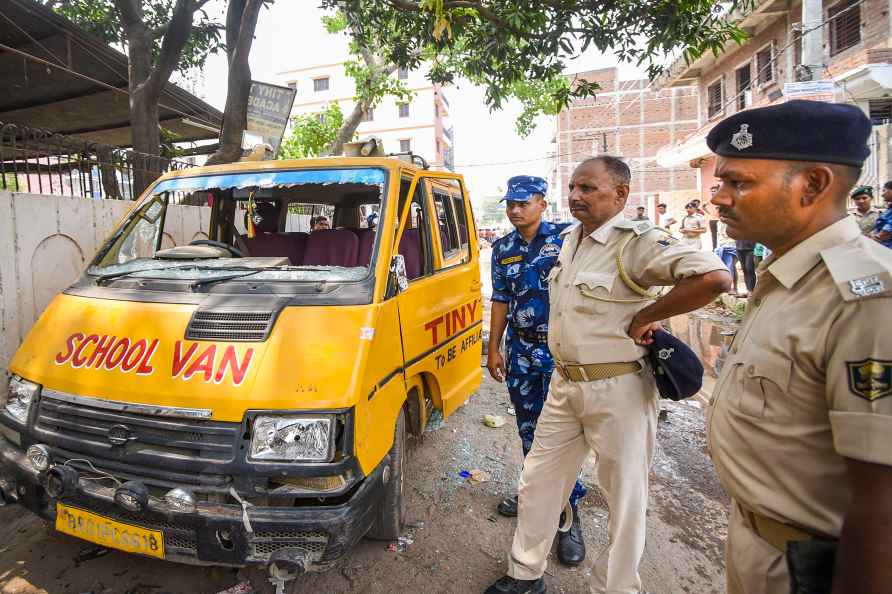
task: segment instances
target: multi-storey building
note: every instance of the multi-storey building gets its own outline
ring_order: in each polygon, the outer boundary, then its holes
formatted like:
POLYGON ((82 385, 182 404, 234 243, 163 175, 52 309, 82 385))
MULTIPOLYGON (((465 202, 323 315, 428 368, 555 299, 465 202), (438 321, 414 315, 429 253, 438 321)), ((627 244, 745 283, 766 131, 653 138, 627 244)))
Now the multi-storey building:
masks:
POLYGON ((702 126, 685 137, 666 143, 659 155, 660 164, 673 169, 686 165, 700 172, 702 198, 708 201, 710 188, 718 182, 712 177, 715 161, 704 141, 709 130, 721 119, 740 110, 778 103, 794 98, 805 98, 852 103, 862 108, 874 121, 874 133, 871 139, 872 154, 866 163, 861 182, 879 188, 889 177, 888 123, 892 117, 892 13, 888 0, 808 0, 804 2, 781 0, 757 0, 749 11, 727 15, 750 35, 744 44, 729 43, 717 57, 709 52, 690 64, 679 58, 654 85, 662 91, 696 84, 700 90, 700 109, 704 117, 702 126))
MULTIPOLYGON (((454 166, 454 138, 450 115, 450 104, 443 86, 431 83, 426 76, 426 69, 411 71, 398 69, 391 75, 402 80, 413 93, 411 101, 403 102, 389 96, 365 115, 357 130, 358 137, 376 136, 382 140, 386 153, 412 152, 425 158, 432 167, 452 170, 454 166)), ((293 116, 317 113, 330 103, 337 102, 346 117, 354 108, 355 85, 352 78, 346 75, 343 61, 339 62, 303 66, 279 73, 279 82, 297 90, 292 112, 293 116)))
POLYGON ((701 120, 697 86, 682 86, 655 90, 647 80, 619 80, 616 67, 570 75, 575 78, 597 82, 601 88, 595 97, 574 101, 558 115, 554 147, 555 156, 551 182, 564 209, 567 205, 569 179, 575 166, 588 156, 607 154, 623 157, 632 169, 632 181, 627 209, 631 215, 639 205, 646 207, 650 217, 654 217, 656 204, 662 201, 683 202, 696 194, 699 174, 683 163, 673 169, 657 166, 656 155, 659 148, 686 136, 698 128, 701 120))

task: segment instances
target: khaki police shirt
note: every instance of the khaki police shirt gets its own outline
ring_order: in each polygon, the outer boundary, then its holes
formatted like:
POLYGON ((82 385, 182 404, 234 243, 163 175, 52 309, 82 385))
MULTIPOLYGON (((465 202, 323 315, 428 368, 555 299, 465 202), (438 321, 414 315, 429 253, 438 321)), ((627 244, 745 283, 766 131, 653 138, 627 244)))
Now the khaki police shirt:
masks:
POLYGON ((684 278, 726 268, 716 256, 683 243, 651 223, 627 221, 621 213, 578 242, 583 226, 577 225, 563 230, 564 243, 558 259, 549 275, 550 312, 549 319, 549 347, 557 362, 583 364, 636 361, 646 354, 646 349, 635 344, 627 332, 634 315, 650 303, 627 287, 618 274, 616 256, 622 240, 630 234, 636 235, 624 249, 623 264, 631 279, 644 288, 671 285, 684 278), (598 297, 632 300, 626 304, 601 301, 598 297))
POLYGON ((875 230, 876 222, 880 214, 878 210, 872 208, 863 214, 856 210, 850 212, 855 218, 855 219, 863 235, 868 236, 875 230))
POLYGON ((754 511, 786 523, 834 537, 839 535, 850 493, 844 457, 892 466, 892 281, 892 251, 862 236, 854 218, 848 217, 815 234, 778 259, 767 259, 759 266, 757 284, 716 385, 709 414, 709 448, 720 479, 731 496, 754 511))

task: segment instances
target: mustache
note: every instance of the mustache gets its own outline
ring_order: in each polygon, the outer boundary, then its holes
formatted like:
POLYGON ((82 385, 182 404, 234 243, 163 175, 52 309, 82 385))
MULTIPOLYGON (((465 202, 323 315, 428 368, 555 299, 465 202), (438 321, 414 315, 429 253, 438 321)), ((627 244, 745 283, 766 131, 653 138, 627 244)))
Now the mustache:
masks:
POLYGON ((571 209, 576 208, 580 208, 585 209, 589 208, 587 204, 581 201, 569 201, 569 206, 571 209))
POLYGON ((730 219, 735 219, 737 218, 732 212, 730 209, 723 207, 719 207, 718 211, 719 215, 725 218, 730 219))

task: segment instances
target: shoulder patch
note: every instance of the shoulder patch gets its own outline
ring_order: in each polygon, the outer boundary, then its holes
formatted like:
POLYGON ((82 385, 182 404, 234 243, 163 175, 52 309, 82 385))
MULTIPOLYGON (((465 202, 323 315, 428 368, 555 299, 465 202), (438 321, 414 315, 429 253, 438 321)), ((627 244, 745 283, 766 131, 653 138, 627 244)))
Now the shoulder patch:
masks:
POLYGON ((632 230, 637 235, 641 235, 651 229, 655 228, 654 223, 647 221, 638 221, 624 220, 615 224, 615 227, 627 230, 632 230))
POLYGON ((849 390, 856 396, 872 401, 892 395, 892 361, 868 358, 858 361, 846 361, 849 390))
POLYGON ((868 298, 885 297, 892 297, 892 251, 878 244, 870 246, 871 240, 861 237, 856 241, 834 246, 821 252, 821 256, 837 287, 844 301, 855 301, 868 298))

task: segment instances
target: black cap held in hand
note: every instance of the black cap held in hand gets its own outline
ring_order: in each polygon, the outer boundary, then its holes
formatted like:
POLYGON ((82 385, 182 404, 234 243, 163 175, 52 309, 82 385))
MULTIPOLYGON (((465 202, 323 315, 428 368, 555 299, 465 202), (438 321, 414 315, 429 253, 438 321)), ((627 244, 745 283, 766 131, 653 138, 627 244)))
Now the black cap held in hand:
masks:
POLYGON ((707 135, 707 144, 714 153, 727 157, 833 163, 860 167, 871 152, 866 143, 872 132, 871 122, 858 107, 847 104, 800 100, 793 100, 781 104, 738 112, 719 122, 707 135))
POLYGON ((704 368, 696 354, 683 342, 671 334, 661 330, 656 330, 653 334, 654 341, 649 347, 649 358, 659 392, 661 397, 676 401, 691 397, 699 392, 702 386, 704 368))

